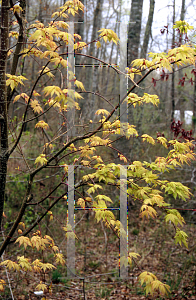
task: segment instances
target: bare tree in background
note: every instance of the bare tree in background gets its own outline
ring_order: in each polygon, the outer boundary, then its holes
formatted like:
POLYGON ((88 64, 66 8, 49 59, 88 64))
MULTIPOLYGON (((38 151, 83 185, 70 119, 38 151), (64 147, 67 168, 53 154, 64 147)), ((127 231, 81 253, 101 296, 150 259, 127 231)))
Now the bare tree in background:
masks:
MULTIPOLYGON (((171 91, 171 101, 172 105, 171 112, 171 122, 172 122, 174 118, 175 104, 175 74, 176 73, 172 72, 172 76, 171 91)), ((172 48, 176 47, 175 46, 175 30, 173 27, 172 40, 172 48)), ((172 22, 174 25, 175 21, 175 0, 173 0, 173 22, 172 22)))
POLYGON ((142 16, 143 0, 132 0, 131 7, 130 16, 130 20, 128 28, 128 53, 127 59, 128 67, 129 67, 131 62, 135 59, 137 59, 139 55, 140 39, 141 32, 142 16))
MULTIPOLYGON (((179 101, 180 113, 180 119, 183 123, 184 121, 184 101, 183 92, 180 88, 179 96, 179 100, 178 98, 179 101)), ((185 18, 185 0, 182 0, 181 11, 180 20, 184 20, 185 18)), ((179 73, 179 78, 180 80, 183 76, 183 72, 180 68, 179 73)), ((179 35, 179 43, 182 43, 181 38, 179 35)))
POLYGON ((150 37, 152 34, 152 27, 154 12, 155 4, 155 0, 150 0, 150 6, 149 11, 147 24, 146 25, 144 38, 142 47, 141 52, 141 57, 142 57, 146 58, 148 46, 150 37))

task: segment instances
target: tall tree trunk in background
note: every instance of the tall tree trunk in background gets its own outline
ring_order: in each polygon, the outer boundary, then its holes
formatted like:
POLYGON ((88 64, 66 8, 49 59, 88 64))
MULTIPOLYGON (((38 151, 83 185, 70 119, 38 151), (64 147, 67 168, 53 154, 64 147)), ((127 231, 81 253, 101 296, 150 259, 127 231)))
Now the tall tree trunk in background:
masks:
MULTIPOLYGON (((171 114, 171 122, 172 122, 174 118, 175 106, 175 74, 176 73, 172 72, 172 76, 171 91, 171 99, 172 103, 171 114)), ((175 46, 175 29, 173 29, 172 40, 172 48, 176 47, 175 46)), ((175 0, 173 0, 173 26, 175 22, 175 0)))
POLYGON ((152 28, 153 19, 155 4, 155 0, 150 0, 150 5, 148 19, 146 26, 145 32, 144 39, 141 51, 141 53, 140 57, 142 58, 146 58, 147 51, 150 37, 151 36, 152 28))
MULTIPOLYGON (((178 98, 179 100, 180 115, 180 119, 183 123, 184 121, 184 98, 181 90, 180 90, 178 98)), ((180 20, 184 20, 185 16, 185 0, 182 0, 181 13, 180 20)), ((179 70, 179 78, 180 80, 183 76, 183 71, 181 70, 179 70)), ((183 43, 180 40, 180 35, 179 38, 179 43, 183 43)))
MULTIPOLYGON (((91 41, 94 41, 97 37, 97 31, 100 29, 101 25, 101 19, 103 3, 103 0, 97 0, 96 8, 94 12, 93 25, 91 39, 91 41)), ((85 84, 85 89, 88 91, 92 90, 92 84, 95 89, 95 85, 97 85, 97 81, 96 83, 95 81, 97 77, 97 67, 94 68, 94 69, 90 66, 87 70, 85 84)), ((81 104, 81 108, 83 116, 83 119, 85 119, 85 116, 90 114, 92 115, 94 111, 93 109, 94 105, 94 98, 90 93, 89 96, 88 103, 90 104, 88 110, 87 107, 83 105, 86 103, 86 100, 80 102, 81 104)), ((95 54, 95 43, 91 43, 90 46, 89 52, 88 54, 92 56, 96 55, 95 54)), ((89 61, 90 65, 94 63, 96 64, 98 63, 92 60, 89 61)), ((95 90, 92 91, 95 92, 95 90)))
MULTIPOLYGON (((128 29, 128 40, 127 61, 127 66, 130 67, 131 62, 136 59, 139 58, 140 38, 141 32, 142 18, 142 14, 143 0, 132 0, 131 4, 130 17, 128 29)), ((130 107, 129 112, 129 122, 132 124, 136 125, 137 123, 136 119, 138 119, 135 113, 134 115, 132 107, 130 107)), ((130 80, 128 82, 128 89, 130 88, 132 84, 130 80)), ((136 91, 135 89, 135 93, 138 93, 138 88, 136 91)), ((137 78, 134 79, 137 81, 137 78)))
MULTIPOLYGON (((153 19, 155 3, 155 0, 150 0, 150 4, 148 18, 145 30, 145 33, 140 57, 142 58, 146 58, 149 41, 151 34, 153 19)), ((144 106, 142 106, 138 108, 138 114, 137 129, 140 136, 142 133, 142 125, 144 109, 144 106)), ((140 86, 141 87, 144 89, 145 87, 145 83, 141 83, 140 86)), ((143 91, 139 90, 138 94, 142 96, 143 95, 143 91)), ((140 146, 138 144, 138 151, 140 146)))
MULTIPOLYGON (((128 28, 128 39, 127 60, 127 66, 130 67, 131 62, 136 59, 139 58, 140 38, 141 31, 142 15, 143 0, 132 0, 131 5, 130 16, 128 28)), ((116 141, 115 146, 117 149, 124 153, 125 153, 125 155, 128 159, 132 159, 132 153, 133 145, 131 145, 131 141, 127 139, 124 135, 123 137, 116 141)), ((135 115, 133 113, 132 107, 130 107, 129 110, 128 120, 130 124, 132 124, 136 125, 139 118, 135 115)), ((128 89, 132 84, 129 80, 129 84, 128 89)), ((135 145, 137 146, 133 148, 135 152, 135 149, 138 145, 135 145)), ((135 91, 137 93, 138 91, 139 90, 135 91)), ((134 142, 136 143, 135 139, 134 142)))
POLYGON ((130 22, 128 28, 128 48, 127 59, 128 67, 130 67, 131 62, 139 57, 140 37, 141 32, 142 14, 143 0, 132 0, 131 7, 130 18, 130 22))
MULTIPOLYGON (((193 103, 193 112, 192 125, 193 133, 195 133, 196 121, 196 77, 194 74, 194 88, 193 103)), ((196 69, 196 65, 195 63, 195 67, 196 69)))
MULTIPOLYGON (((21 51, 23 45, 24 47, 24 38, 25 40, 24 33, 25 22, 26 8, 26 0, 20 0, 20 7, 22 8, 22 12, 20 17, 18 19, 18 23, 20 28, 19 30, 19 34, 16 47, 15 48, 14 55, 12 63, 11 71, 10 73, 11 75, 15 75, 17 70, 19 59, 19 54, 21 51)), ((7 89, 7 97, 8 109, 11 101, 11 99, 14 93, 14 91, 11 91, 10 85, 7 89)), ((17 102, 16 104, 15 102, 15 108, 18 106, 17 102)))
POLYGON ((1 28, 0 61, 0 229, 1 231, 2 218, 4 205, 5 193, 6 178, 7 172, 8 148, 8 139, 7 108, 7 98, 6 79, 6 75, 5 77, 6 71, 7 59, 8 41, 9 31, 8 27, 9 19, 9 11, 10 5, 9 0, 2 0, 1 9, 1 28))

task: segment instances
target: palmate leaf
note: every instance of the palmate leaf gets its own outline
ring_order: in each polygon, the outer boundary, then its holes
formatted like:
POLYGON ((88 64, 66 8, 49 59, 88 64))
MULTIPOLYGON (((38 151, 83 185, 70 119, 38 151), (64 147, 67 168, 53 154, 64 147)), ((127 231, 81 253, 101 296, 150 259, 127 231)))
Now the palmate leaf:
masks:
POLYGON ((49 126, 45 121, 41 120, 35 125, 35 128, 39 128, 48 129, 49 126))
POLYGON ((13 269, 15 271, 19 271, 21 269, 19 265, 20 264, 18 264, 13 261, 9 260, 6 260, 2 262, 1 261, 0 266, 6 266, 6 268, 9 268, 7 269, 12 270, 13 269))
POLYGON ((6 85, 11 87, 11 90, 13 90, 19 85, 17 84, 21 84, 24 85, 22 81, 25 80, 26 80, 28 79, 21 75, 19 76, 7 74, 6 75, 9 79, 6 80, 6 85))
POLYGON ((44 157, 47 155, 44 154, 42 154, 36 158, 35 163, 36 164, 40 164, 41 166, 47 163, 47 159, 44 157))
POLYGON ((104 200, 104 201, 113 203, 114 202, 110 199, 111 198, 105 195, 98 195, 95 197, 98 201, 99 204, 99 201, 104 200))
POLYGON ((157 213, 156 210, 152 207, 145 204, 143 205, 142 206, 140 210, 141 211, 140 216, 142 219, 145 217, 148 219, 150 217, 154 218, 157 217, 157 213))
MULTIPOLYGON (((88 184, 91 186, 87 191, 88 194, 95 193, 96 190, 99 189, 103 189, 103 187, 101 185, 97 184, 88 184)), ((111 199, 110 201, 112 202, 111 199)))
POLYGON ((165 192, 169 193, 167 194, 172 194, 175 199, 176 199, 178 195, 178 197, 185 201, 190 198, 191 194, 191 193, 188 187, 184 186, 182 183, 178 182, 169 182, 164 186, 165 192))
POLYGON ((0 291, 4 291, 4 287, 6 284, 4 280, 0 279, 0 291))
POLYGON ((132 262, 132 258, 133 258, 137 259, 140 255, 137 253, 133 252, 129 252, 128 261, 131 266, 132 262))
POLYGON ((109 42, 113 41, 116 45, 118 43, 119 39, 117 35, 113 30, 109 29, 102 28, 97 32, 101 32, 99 36, 104 39, 105 42, 109 41, 109 42))
POLYGON ((40 289, 42 291, 47 290, 47 285, 43 283, 42 282, 42 281, 39 282, 41 283, 37 285, 36 288, 39 292, 40 289))
POLYGON ((187 33, 188 30, 190 30, 194 29, 194 27, 189 25, 190 24, 183 20, 182 21, 180 20, 181 21, 176 21, 174 25, 173 26, 174 29, 179 29, 180 33, 187 33))
POLYGON ((63 254, 59 253, 58 253, 56 254, 55 255, 55 262, 58 264, 64 265, 65 264, 65 260, 63 254))
POLYGON ((19 255, 17 258, 18 259, 18 263, 23 270, 28 271, 32 271, 32 267, 29 259, 28 259, 23 256, 20 257, 19 255))
POLYGON ((26 250, 27 246, 31 246, 32 248, 32 244, 29 238, 24 236, 19 236, 21 237, 18 237, 15 243, 17 243, 18 241, 19 245, 19 246, 24 245, 24 247, 26 250))
POLYGON ((177 210, 173 209, 174 210, 169 210, 167 211, 167 215, 165 216, 165 220, 167 224, 169 221, 173 223, 176 226, 178 226, 178 224, 182 226, 183 226, 183 223, 185 223, 184 219, 177 210))
POLYGON ((13 103, 19 100, 21 96, 25 101, 27 103, 29 99, 29 97, 26 93, 22 93, 18 95, 17 95, 14 99, 13 103))
POLYGON ((49 263, 40 263, 40 268, 45 272, 48 268, 50 270, 55 269, 57 268, 53 265, 49 263))
POLYGON ((186 248, 188 248, 188 244, 187 241, 188 235, 183 231, 178 228, 177 229, 176 234, 174 238, 175 238, 175 242, 176 244, 179 243, 181 247, 182 242, 184 244, 186 248))
POLYGON ((79 205, 84 208, 85 206, 85 200, 81 198, 79 198, 77 202, 77 205, 79 205))
POLYGON ((31 101, 30 105, 35 113, 39 113, 38 114, 43 112, 43 110, 38 101, 39 100, 31 100, 31 101))
POLYGON ((152 290, 153 292, 157 291, 163 296, 168 294, 169 291, 170 293, 170 289, 169 285, 165 284, 158 280, 154 280, 151 285, 152 285, 152 290))
POLYGON ((41 236, 35 235, 31 238, 31 240, 32 246, 37 248, 38 252, 40 250, 44 250, 46 249, 46 245, 51 243, 50 242, 48 239, 49 238, 42 238, 41 236))
POLYGON ((167 295, 168 292, 170 292, 170 287, 166 284, 165 284, 158 280, 156 276, 150 272, 144 271, 139 276, 139 280, 141 283, 141 285, 145 284, 146 285, 144 289, 145 289, 146 295, 147 295, 150 293, 152 296, 157 290, 162 296, 167 295))
POLYGON ((146 141, 153 145, 155 144, 155 140, 150 136, 148 134, 144 134, 140 137, 142 137, 143 141, 146 141))
POLYGON ((161 143, 166 149, 168 147, 167 140, 165 137, 158 137, 157 139, 159 143, 161 143))

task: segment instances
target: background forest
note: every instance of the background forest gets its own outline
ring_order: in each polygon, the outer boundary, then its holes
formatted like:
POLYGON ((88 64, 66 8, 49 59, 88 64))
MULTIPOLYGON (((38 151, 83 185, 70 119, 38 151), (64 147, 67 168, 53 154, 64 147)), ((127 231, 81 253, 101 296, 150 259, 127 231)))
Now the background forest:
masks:
MULTIPOLYGON (((0 103, 1 146, 1 181, 0 198, 2 221, 0 243, 1 264, 0 268, 0 299, 165 299, 196 299, 196 204, 195 200, 196 166, 193 156, 195 151, 196 101, 195 30, 195 2, 190 0, 169 0, 162 3, 158 0, 132 0, 128 1, 110 0, 82 0, 77 13, 69 12, 68 16, 51 15, 65 5, 67 1, 57 0, 28 0, 14 1, 1 1, 1 66, 3 58, 4 20, 4 3, 9 7, 9 41, 6 71, 7 75, 7 90, 6 95, 9 152, 5 190, 3 197, 3 125, 4 119, 2 99, 0 103), (130 188, 126 210, 127 216, 123 225, 126 234, 123 238, 129 253, 129 266, 119 262, 119 252, 123 245, 119 238, 120 226, 117 221, 120 217, 121 188, 119 183, 122 178, 128 180, 126 190, 130 188), (173 68, 146 66, 147 60, 155 61, 157 52, 164 59, 169 50, 178 48, 186 44, 194 51, 181 57, 182 65, 169 61, 173 68), (146 203, 146 195, 152 187, 151 196, 163 194, 164 201, 157 204, 157 212, 151 209, 155 203, 146 203), (69 29, 61 22, 62 35, 54 29, 46 31, 58 20, 69 23, 69 29), (136 99, 125 104, 120 102, 129 89, 136 99), (182 32, 177 22, 183 19, 193 26, 182 32), (75 259, 68 267, 67 258, 75 253, 75 259), (183 233, 177 242, 179 228, 184 222, 183 233), (124 165, 127 172, 125 177, 120 170, 119 165, 124 165), (120 276, 121 267, 125 268, 128 276, 120 276), (139 275, 145 270, 149 270, 148 278, 139 275), (118 121, 135 126, 120 127, 118 121), (131 185, 133 181, 140 192, 136 192, 131 185), (109 141, 111 131, 117 136, 109 141), (164 167, 163 156, 169 165, 164 167), (168 217, 173 209, 176 215, 168 217), (104 28, 113 30, 105 34, 104 28), (73 263, 76 271, 70 271, 73 263), (174 149, 177 157, 171 156, 174 149), (158 96, 150 99, 149 94, 158 96), (126 137, 127 129, 131 138, 126 137), (181 183, 172 187, 173 182, 181 183), (74 216, 69 220, 74 208, 74 216), (156 274, 160 282, 151 274, 156 274), (170 204, 171 210, 166 210, 170 204), (142 204, 147 206, 141 209, 142 204), (94 195, 99 190, 100 194, 94 195)), ((71 0, 64 13, 66 14, 71 6, 71 0)), ((2 95, 2 82, 1 78, 0 89, 2 95)))

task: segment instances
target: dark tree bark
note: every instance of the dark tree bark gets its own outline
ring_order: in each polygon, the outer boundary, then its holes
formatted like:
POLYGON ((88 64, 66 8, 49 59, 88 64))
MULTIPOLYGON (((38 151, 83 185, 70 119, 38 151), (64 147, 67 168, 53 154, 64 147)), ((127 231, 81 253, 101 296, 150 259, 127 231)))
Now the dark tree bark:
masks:
MULTIPOLYGON (((82 41, 83 40, 84 32, 84 13, 81 11, 79 11, 78 16, 77 15, 74 21, 74 32, 82 37, 82 41)), ((80 64, 81 58, 80 56, 76 56, 75 59, 75 64, 78 65, 80 64)), ((81 1, 84 5, 84 0, 82 0, 81 1)))
MULTIPOLYGON (((194 88, 193 103, 193 111, 192 126, 193 131, 195 134, 196 120, 196 76, 194 76, 194 88)), ((195 67, 196 69, 196 65, 195 63, 195 67)))
MULTIPOLYGON (((93 26, 91 38, 91 41, 94 41, 97 37, 98 36, 97 31, 100 29, 101 25, 101 19, 103 3, 103 0, 97 0, 96 7, 95 12, 94 10, 93 26)), ((86 77, 85 83, 85 89, 88 91, 92 90, 92 86, 95 87, 95 82, 94 83, 92 82, 96 80, 97 76, 97 69, 96 67, 93 73, 93 67, 89 67, 88 70, 86 77)), ((84 98, 84 101, 81 101, 81 107, 82 111, 83 119, 90 113, 92 117, 94 111, 93 107, 94 97, 93 97, 90 95, 88 99, 89 102, 90 100, 90 105, 88 109, 86 109, 88 108, 84 105, 86 101, 84 98)), ((94 56, 95 54, 95 43, 92 43, 90 44, 89 55, 94 56)), ((90 65, 94 63, 94 61, 90 60, 90 65)))
MULTIPOLYGON (((15 76, 19 60, 19 54, 22 48, 24 41, 24 34, 25 20, 26 4, 26 0, 21 0, 20 3, 20 5, 23 10, 20 17, 18 14, 15 14, 16 17, 20 28, 19 30, 19 34, 16 47, 14 53, 11 70, 10 74, 15 76)), ((11 91, 10 85, 7 90, 7 97, 8 109, 14 92, 15 91, 11 91)), ((13 4, 12 2, 11 0, 11 4, 13 4)))
POLYGON ((145 32, 144 39, 141 51, 141 55, 139 55, 143 58, 146 58, 147 51, 150 37, 151 36, 152 28, 153 19, 155 4, 155 0, 150 0, 150 5, 148 19, 146 26, 145 32))
POLYGON ((6 79, 6 75, 5 77, 6 71, 7 58, 8 44, 8 34, 9 14, 8 14, 10 6, 9 4, 9 0, 2 0, 1 13, 1 31, 0 66, 0 227, 1 229, 3 210, 4 206, 5 192, 6 179, 7 171, 8 149, 8 139, 7 108, 7 98, 6 79))
MULTIPOLYGON (((172 103, 171 114, 171 122, 172 122, 174 118, 175 104, 175 74, 173 71, 172 75, 171 92, 171 99, 172 103)), ((176 47, 175 46, 175 29, 173 29, 172 40, 172 48, 176 47)), ((175 0, 173 0, 173 25, 175 22, 175 0)))
MULTIPOLYGON (((180 91, 179 99, 180 113, 180 119, 183 123, 184 121, 184 98, 182 94, 182 91, 180 91)), ((180 20, 184 20, 185 16, 185 0, 182 0, 181 13, 180 20)), ((183 72, 181 69, 179 72, 179 78, 180 80, 183 76, 183 72)), ((179 43, 181 43, 180 38, 179 36, 179 43)))
POLYGON ((131 7, 130 17, 130 21, 128 29, 128 53, 127 59, 128 67, 129 67, 132 61, 138 58, 139 54, 140 40, 141 28, 142 16, 143 0, 132 0, 131 7))

